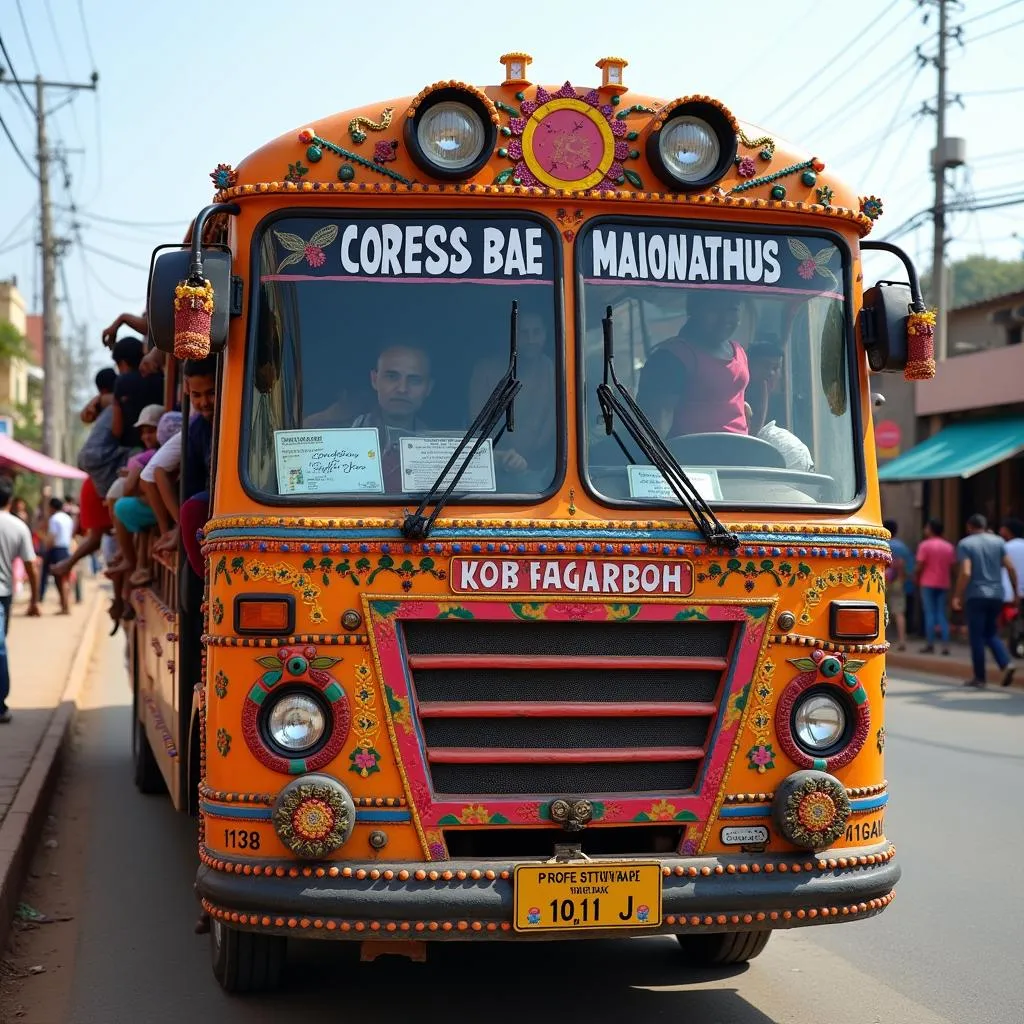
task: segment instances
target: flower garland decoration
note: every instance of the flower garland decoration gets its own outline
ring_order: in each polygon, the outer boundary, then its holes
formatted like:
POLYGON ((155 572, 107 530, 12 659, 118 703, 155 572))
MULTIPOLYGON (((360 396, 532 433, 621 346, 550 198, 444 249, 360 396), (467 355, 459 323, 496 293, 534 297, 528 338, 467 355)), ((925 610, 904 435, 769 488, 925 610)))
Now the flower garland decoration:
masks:
POLYGON ((934 311, 925 310, 911 313, 908 318, 907 329, 908 343, 907 360, 904 370, 904 378, 908 381, 923 381, 932 379, 935 375, 936 365, 934 354, 934 339, 936 320, 936 315, 934 311))
POLYGON ((883 215, 883 204, 880 198, 873 196, 861 197, 860 204, 861 212, 873 222, 883 215))
POLYGON ((214 290, 209 280, 198 281, 191 278, 178 284, 175 289, 174 308, 174 355, 177 360, 201 359, 209 355, 211 348, 211 329, 214 306, 214 290))
POLYGON ((237 171, 229 164, 224 163, 220 163, 209 175, 215 187, 219 191, 233 187, 238 183, 239 176, 237 171))

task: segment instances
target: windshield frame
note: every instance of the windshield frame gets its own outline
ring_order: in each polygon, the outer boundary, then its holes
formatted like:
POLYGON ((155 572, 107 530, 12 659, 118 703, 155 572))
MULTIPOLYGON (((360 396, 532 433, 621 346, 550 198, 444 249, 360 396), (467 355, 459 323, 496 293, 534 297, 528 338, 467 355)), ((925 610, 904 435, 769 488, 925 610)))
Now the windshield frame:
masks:
MULTIPOLYGON (((242 418, 238 456, 238 478, 244 493, 257 504, 270 507, 387 507, 419 504, 423 493, 361 493, 276 495, 260 490, 249 477, 248 456, 252 428, 255 367, 260 301, 260 249, 264 234, 279 220, 306 218, 322 222, 334 219, 400 222, 407 219, 438 217, 488 221, 512 218, 535 223, 548 234, 552 249, 553 264, 552 271, 554 348, 556 397, 555 470, 551 484, 543 492, 503 492, 492 494, 453 495, 445 504, 449 507, 462 505, 496 507, 537 505, 550 499, 562 489, 567 475, 568 445, 565 308, 565 263, 560 233, 551 219, 534 210, 506 209, 398 207, 344 208, 332 207, 279 207, 257 221, 250 234, 249 286, 242 392, 242 418)), ((503 337, 507 340, 508 324, 506 320, 503 337)))
MULTIPOLYGON (((818 513, 849 514, 861 508, 866 500, 867 486, 862 409, 862 379, 854 321, 853 260, 848 241, 834 229, 780 224, 764 224, 728 219, 715 220, 666 217, 617 216, 609 213, 592 218, 578 231, 573 248, 575 299, 575 326, 574 351, 576 366, 577 457, 581 481, 588 495, 605 508, 637 510, 671 510, 687 516, 686 509, 676 501, 636 498, 613 498, 600 491, 591 479, 588 451, 589 430, 585 409, 588 386, 596 391, 598 380, 586 382, 585 319, 586 285, 583 261, 584 244, 595 229, 608 225, 627 227, 669 227, 730 232, 784 233, 791 236, 826 239, 835 245, 841 254, 847 368, 851 399, 851 441, 854 451, 855 494, 850 501, 843 503, 790 504, 769 502, 710 500, 709 505, 717 511, 785 512, 805 516, 818 513)), ((615 430, 623 429, 620 422, 615 430)))

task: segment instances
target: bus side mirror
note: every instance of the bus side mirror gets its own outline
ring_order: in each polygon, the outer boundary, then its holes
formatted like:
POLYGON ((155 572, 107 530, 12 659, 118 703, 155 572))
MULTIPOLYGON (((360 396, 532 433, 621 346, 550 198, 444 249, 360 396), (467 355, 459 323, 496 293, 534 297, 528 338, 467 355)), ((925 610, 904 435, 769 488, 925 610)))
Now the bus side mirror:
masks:
POLYGON ((875 372, 896 372, 905 370, 908 357, 908 320, 912 306, 912 296, 910 286, 902 282, 882 281, 864 292, 863 304, 858 323, 861 343, 867 354, 870 369, 875 372))
MULTIPOLYGON (((148 295, 149 335, 156 347, 169 354, 174 353, 174 298, 177 285, 188 278, 192 251, 179 245, 161 246, 154 251, 151 263, 148 295)), ((214 293, 214 309, 211 325, 211 353, 220 352, 226 346, 231 308, 231 253, 225 248, 203 247, 203 277, 211 282, 214 293)))

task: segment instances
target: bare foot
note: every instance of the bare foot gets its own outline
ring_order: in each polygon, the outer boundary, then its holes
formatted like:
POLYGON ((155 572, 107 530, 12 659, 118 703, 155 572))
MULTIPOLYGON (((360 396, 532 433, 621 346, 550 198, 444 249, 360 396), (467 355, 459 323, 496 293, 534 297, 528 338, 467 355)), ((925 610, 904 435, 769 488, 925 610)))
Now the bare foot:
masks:
POLYGON ((133 568, 132 564, 119 557, 114 560, 106 569, 103 574, 109 578, 112 578, 116 575, 129 570, 133 568))
POLYGON ((144 586, 152 582, 152 574, 148 568, 141 567, 131 574, 128 581, 131 586, 136 587, 144 586))
POLYGON ((179 532, 177 527, 164 534, 154 543, 153 548, 154 552, 172 552, 177 549, 179 540, 179 532))

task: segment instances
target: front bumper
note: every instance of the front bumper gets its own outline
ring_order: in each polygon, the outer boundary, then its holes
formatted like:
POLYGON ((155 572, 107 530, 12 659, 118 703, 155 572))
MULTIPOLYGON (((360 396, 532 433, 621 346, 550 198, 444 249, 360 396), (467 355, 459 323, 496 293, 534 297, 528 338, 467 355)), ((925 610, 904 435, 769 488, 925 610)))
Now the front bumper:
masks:
POLYGON ((675 858, 661 859, 663 878, 663 922, 660 928, 513 932, 513 862, 372 863, 296 868, 293 863, 257 866, 256 862, 203 863, 198 870, 196 889, 209 913, 234 927, 308 937, 358 939, 490 939, 503 938, 556 940, 703 931, 759 930, 825 923, 877 914, 891 902, 901 871, 890 844, 795 856, 675 858))

